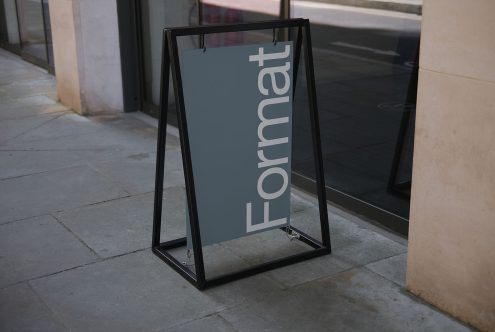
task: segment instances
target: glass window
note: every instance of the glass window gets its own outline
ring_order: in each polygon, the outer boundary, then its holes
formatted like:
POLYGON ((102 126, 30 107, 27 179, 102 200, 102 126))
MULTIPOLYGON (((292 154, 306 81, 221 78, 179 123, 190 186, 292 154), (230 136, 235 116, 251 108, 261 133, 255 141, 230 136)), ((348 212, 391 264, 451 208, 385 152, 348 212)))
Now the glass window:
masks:
MULTIPOLYGON (((159 104, 160 90, 160 78, 162 47, 162 33, 164 28, 171 27, 194 25, 198 25, 198 9, 196 0, 144 0, 140 2, 140 9, 142 36, 143 77, 144 83, 143 87, 145 110, 157 116, 157 105, 159 104)), ((180 41, 180 47, 191 47, 198 44, 196 38, 189 37, 180 41)), ((170 100, 173 101, 173 96, 171 93, 170 100)))
POLYGON ((0 0, 0 17, 1 21, 0 30, 0 40, 3 44, 15 49, 20 49, 20 42, 18 24, 17 17, 16 4, 15 0, 0 0))
POLYGON ((19 19, 20 35, 23 53, 36 59, 39 59, 47 63, 47 54, 44 22, 42 8, 42 0, 17 0, 18 15, 19 19))
MULTIPOLYGON (((291 16, 310 18, 312 38, 325 174, 327 186, 370 204, 407 219, 409 215, 409 203, 412 157, 413 123, 416 98, 417 72, 421 17, 421 1, 413 0, 392 2, 388 10, 377 8, 377 1, 362 1, 361 7, 334 4, 334 1, 312 1, 296 0, 291 2, 291 16)), ((294 139, 294 170, 307 177, 315 178, 312 155, 307 153, 310 136, 305 139, 294 139)), ((295 121, 301 128, 293 133, 303 133, 309 125, 308 121, 297 121, 307 104, 304 88, 304 75, 300 75, 301 80, 295 96, 295 121)))
MULTIPOLYGON (((141 31, 142 41, 143 95, 143 110, 156 116, 159 102, 162 35, 163 28, 168 27, 187 26, 200 24, 238 23, 274 19, 278 18, 280 14, 280 1, 238 1, 234 2, 226 0, 206 0, 201 2, 201 8, 198 8, 198 0, 142 0, 140 4, 141 31)), ((215 47, 247 43, 264 42, 272 39, 272 32, 242 32, 208 35, 205 39, 206 47, 215 47)), ((195 36, 190 36, 179 39, 179 51, 188 48, 199 47, 199 38, 195 36)), ((169 94, 169 100, 173 104, 173 94, 169 94)))
MULTIPOLYGON (((153 110, 159 102, 159 92, 162 28, 169 26, 252 22, 290 17, 310 18, 324 164, 327 189, 343 194, 351 200, 377 207, 381 211, 385 211, 408 220, 411 177, 413 140, 422 0, 400 0, 387 2, 370 0, 354 1, 316 0, 267 1, 253 0, 202 0, 199 8, 196 0, 142 0, 140 6, 145 110, 153 110)), ((293 171, 304 178, 315 179, 315 174, 307 104, 306 85, 303 68, 301 64, 294 101, 293 171)), ((272 40, 273 31, 252 31, 206 35, 205 47, 267 42, 272 40)), ((199 37, 193 36, 179 40, 179 49, 199 47, 199 37)), ((277 31, 277 40, 284 40, 295 36, 296 31, 277 31)))
POLYGON ((53 72, 54 70, 53 47, 52 42, 48 0, 0 0, 0 42, 1 46, 21 55, 26 60, 34 63, 53 72))

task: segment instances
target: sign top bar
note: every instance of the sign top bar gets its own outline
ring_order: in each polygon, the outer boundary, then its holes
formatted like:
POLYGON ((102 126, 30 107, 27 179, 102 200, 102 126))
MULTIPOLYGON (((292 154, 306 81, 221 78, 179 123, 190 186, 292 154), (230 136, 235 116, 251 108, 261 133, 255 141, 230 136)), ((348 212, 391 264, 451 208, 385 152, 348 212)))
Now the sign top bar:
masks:
POLYGON ((292 19, 256 22, 251 23, 225 24, 202 26, 191 26, 181 27, 165 28, 164 31, 171 34, 173 36, 181 36, 196 35, 231 32, 246 31, 280 28, 285 28, 309 26, 309 19, 297 18, 292 19))

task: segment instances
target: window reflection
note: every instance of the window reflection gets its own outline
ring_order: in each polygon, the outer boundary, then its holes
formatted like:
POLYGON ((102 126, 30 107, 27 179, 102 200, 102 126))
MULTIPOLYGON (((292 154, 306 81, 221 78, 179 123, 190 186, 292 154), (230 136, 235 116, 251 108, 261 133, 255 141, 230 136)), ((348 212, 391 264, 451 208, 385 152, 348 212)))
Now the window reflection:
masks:
MULTIPOLYGON (((239 1, 219 0, 204 0, 202 3, 202 24, 208 25, 213 24, 231 24, 272 20, 280 18, 280 0, 261 1, 257 0, 243 0, 239 1)), ((258 43, 270 41, 271 37, 270 32, 264 31, 249 31, 247 32, 236 32, 207 35, 205 41, 208 46, 213 47, 235 45, 246 43, 258 43)))
MULTIPOLYGON (((203 18, 202 23, 206 25, 225 23, 223 24, 235 24, 244 22, 244 14, 242 10, 222 7, 216 4, 204 3, 202 7, 203 18)), ((204 42, 210 47, 217 47, 223 45, 227 46, 228 45, 242 44, 244 41, 244 32, 233 32, 229 33, 207 35, 204 42)))
MULTIPOLYGON (((309 18, 311 22, 312 40, 326 182, 328 187, 408 219, 417 77, 418 52, 421 20, 421 0, 370 1, 324 0, 290 0, 290 17, 309 18), (383 3, 388 4, 385 11, 383 3)), ((287 0, 203 0, 198 8, 196 0, 142 0, 141 4, 145 105, 158 105, 161 46, 161 32, 163 27, 191 25, 253 22, 289 17, 287 0)), ((314 164, 305 89, 305 77, 300 67, 294 103, 293 170, 314 180, 314 164)), ((272 31, 250 31, 207 35, 205 41, 206 47, 268 42, 272 40, 272 31)), ((181 41, 183 47, 199 47, 199 38, 189 38, 181 41)), ((277 39, 282 40, 288 37, 287 31, 277 31, 277 39)))
POLYGON ((51 25, 48 0, 42 0, 44 23, 44 24, 46 36, 46 42, 48 61, 48 65, 53 68, 54 68, 53 46, 52 36, 51 31, 51 25))
MULTIPOLYGON (((417 62, 421 17, 410 8, 405 11, 402 6, 392 10, 353 7, 334 4, 327 2, 300 1, 291 1, 291 17, 302 17, 311 19, 313 52, 320 119, 324 165, 327 186, 408 219, 412 153, 413 123, 415 107, 415 87, 417 83, 417 62)), ((295 139, 294 164, 295 171, 314 179, 313 158, 305 151, 311 137, 295 139)), ((295 117, 299 127, 294 133, 303 133, 310 123, 301 118, 307 102, 303 89, 304 76, 300 75, 301 81, 295 99, 295 117)))
POLYGON ((53 50, 48 0, 0 0, 0 45, 14 52, 19 54, 26 60, 48 69, 49 72, 54 72, 54 67, 53 50))
MULTIPOLYGON (((206 0, 201 2, 201 9, 198 7, 198 0, 141 0, 140 9, 142 46, 144 90, 144 107, 145 111, 154 115, 158 114, 157 106, 159 101, 162 32, 164 27, 172 27, 196 25, 200 22, 206 25, 224 23, 238 23, 274 19, 278 18, 279 8, 279 0, 273 1, 239 1, 217 0, 206 0)), ((238 33, 214 34, 205 36, 205 43, 207 47, 215 47, 248 43, 264 42, 271 39, 271 33, 255 32, 240 32, 238 33)), ((179 50, 195 47, 199 47, 199 38, 192 36, 179 39, 179 50)), ((173 95, 171 94, 169 99, 173 106, 173 95)))
POLYGON ((1 29, 1 43, 16 49, 20 48, 20 41, 15 0, 0 0, 1 29))
POLYGON ((37 59, 40 59, 47 62, 47 51, 45 41, 45 33, 43 21, 42 3, 41 0, 17 0, 20 34, 23 52, 27 53, 37 59))
MULTIPOLYGON (((158 0, 144 0, 140 2, 141 23, 143 48, 142 52, 144 71, 144 100, 149 111, 153 114, 157 114, 156 108, 159 103, 160 85, 160 77, 162 46, 162 35, 164 27, 173 27, 194 25, 198 24, 198 9, 196 0, 172 0, 168 1, 158 0)), ((191 47, 196 43, 196 39, 191 37, 181 41, 180 47, 191 47)))

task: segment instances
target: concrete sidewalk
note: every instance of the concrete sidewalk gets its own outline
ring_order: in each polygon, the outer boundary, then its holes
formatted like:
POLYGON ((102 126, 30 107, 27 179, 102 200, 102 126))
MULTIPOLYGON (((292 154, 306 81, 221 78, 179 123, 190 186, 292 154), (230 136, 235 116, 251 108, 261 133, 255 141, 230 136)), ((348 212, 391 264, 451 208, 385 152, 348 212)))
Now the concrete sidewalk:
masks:
MULTIPOLYGON (((411 296, 404 289, 407 242, 329 205, 333 254, 201 292, 194 288, 150 252, 153 197, 156 129, 155 121, 143 115, 129 114, 80 117, 55 101, 55 84, 52 76, 0 49, 0 331, 11 331, 327 331, 468 331, 467 327, 411 296)), ((280 230, 204 248, 208 276, 243 267, 269 259, 308 249, 296 241, 291 243, 280 230)), ((168 137, 164 198, 164 239, 184 234, 185 207, 180 152, 177 137, 170 133, 168 137)), ((293 222, 309 232, 317 232, 317 211, 315 198, 293 189, 292 196, 293 222)), ((177 252, 178 256, 187 260, 184 252, 177 252)))

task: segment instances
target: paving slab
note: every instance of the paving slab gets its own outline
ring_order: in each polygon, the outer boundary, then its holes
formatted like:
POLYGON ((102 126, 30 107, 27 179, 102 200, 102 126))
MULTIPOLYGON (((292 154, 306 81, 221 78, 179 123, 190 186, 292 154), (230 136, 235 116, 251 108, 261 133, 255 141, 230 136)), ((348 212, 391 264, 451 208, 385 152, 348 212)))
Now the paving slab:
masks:
POLYGON ((394 282, 400 286, 404 287, 405 285, 406 274, 407 264, 407 253, 406 253, 390 257, 373 263, 367 264, 366 267, 372 271, 380 275, 389 280, 394 282))
POLYGON ((5 70, 0 69, 0 85, 7 85, 13 82, 17 82, 42 79, 51 78, 51 77, 46 70, 39 69, 35 70, 31 67, 19 67, 15 68, 9 68, 9 70, 5 70))
POLYGON ((331 276, 354 267, 356 266, 340 259, 331 254, 324 256, 315 258, 299 263, 277 269, 267 272, 267 276, 288 288, 292 287, 325 277, 331 276))
MULTIPOLYGON (((214 244, 203 247, 203 255, 205 270, 205 274, 206 278, 213 278, 227 273, 236 272, 249 267, 249 265, 246 261, 241 258, 237 256, 220 244, 214 244)), ((192 254, 192 263, 194 260, 194 254, 192 254)), ((193 270, 195 273, 195 269, 193 265, 193 270)))
MULTIPOLYGON (((57 214, 57 218, 101 257, 110 257, 151 247, 154 193, 149 193, 110 201, 69 210, 57 214)), ((163 211, 162 241, 169 240, 185 236, 185 192, 183 188, 175 187, 164 190, 163 211)))
POLYGON ((275 229, 260 233, 259 233, 228 241, 222 242, 222 246, 233 252, 234 254, 243 259, 250 264, 258 264, 300 253, 312 250, 312 248, 300 241, 295 240, 291 241, 285 232, 279 229, 275 229))
POLYGON ((49 122, 54 120, 63 115, 59 113, 53 113, 51 114, 47 114, 22 118, 20 119, 0 120, 0 145, 4 144, 4 143, 10 139, 14 139, 24 134, 41 126, 45 125, 49 122))
POLYGON ((139 158, 147 153, 142 154, 140 150, 110 149, 110 150, 101 149, 95 150, 18 150, 13 151, 11 150, 2 151, 0 145, 0 179, 16 177, 76 166, 84 165, 93 163, 106 162, 112 160, 126 158, 139 158))
POLYGON ((256 301, 222 311, 218 313, 238 330, 243 331, 330 331, 463 331, 471 331, 467 327, 418 301, 412 296, 401 291, 397 285, 383 278, 364 268, 356 268, 318 281, 305 284, 299 287, 288 289, 256 301))
POLYGON ((304 211, 308 209, 316 207, 318 203, 317 197, 313 197, 300 190, 299 190, 292 186, 290 196, 290 207, 291 215, 295 214, 295 213, 304 211))
POLYGON ((76 331, 154 331, 185 323, 197 318, 212 314, 224 307, 220 304, 216 303, 194 288, 174 271, 164 264, 148 250, 131 254, 90 265, 48 277, 31 281, 33 288, 56 315, 61 318, 65 326, 76 331))
POLYGON ((86 131, 82 130, 76 134, 70 133, 61 140, 61 136, 53 135, 53 131, 47 131, 43 133, 39 133, 38 137, 33 139, 21 137, 6 144, 0 147, 1 150, 54 150, 59 151, 82 150, 96 151, 100 150, 111 151, 123 150, 132 151, 140 150, 140 153, 156 152, 156 140, 151 134, 143 135, 133 135, 131 140, 129 137, 129 133, 123 130, 107 128, 102 128, 99 131, 91 130, 86 131))
MULTIPOLYGON (((207 279, 213 278, 227 273, 239 271, 248 267, 248 263, 228 250, 220 244, 215 244, 211 245, 205 246, 202 249, 203 259, 205 271, 205 275, 207 279)), ((184 247, 175 248, 168 251, 171 255, 184 265, 188 266, 189 269, 195 273, 196 271, 194 263, 195 256, 191 248, 188 254, 188 246, 182 246, 184 247)))
MULTIPOLYGON (((318 205, 314 205, 307 208, 309 209, 291 211, 291 220, 290 218, 291 225, 300 231, 310 236, 319 241, 322 241, 322 236, 320 218, 318 205)), ((329 212, 329 224, 331 224, 331 215, 329 212)))
MULTIPOLYGON (((110 131, 120 133, 128 137, 132 133, 133 140, 142 139, 152 146, 156 150, 157 129, 130 115, 125 113, 122 114, 102 115, 88 117, 93 121, 97 122, 105 126, 106 131, 110 131)), ((169 143, 173 143, 171 140, 169 143)))
POLYGON ((50 216, 42 216, 6 224, 0 226, 0 271, 0 288, 14 283, 54 273, 96 261, 97 257, 71 233, 50 216))
MULTIPOLYGON (((1 150, 106 150, 139 150, 143 152, 156 152, 156 129, 151 127, 132 117, 121 115, 112 115, 85 117, 72 113, 67 113, 48 123, 19 137, 0 147, 1 150), (132 132, 132 140, 129 139, 129 132, 132 132)), ((37 98, 47 98, 45 95, 20 99, 37 98)), ((36 101, 31 100, 25 104, 36 104, 36 101)), ((17 102, 17 106, 21 109, 22 102, 17 102)))
MULTIPOLYGON (((329 207, 329 214, 330 236, 334 255, 338 258, 353 265, 364 265, 379 260, 407 252, 407 246, 381 234, 361 225, 357 224, 346 218, 338 214, 331 212, 335 209, 329 207)), ((295 213, 292 224, 302 230, 308 230, 309 234, 318 234, 320 231, 318 209, 311 209, 301 213, 295 213)))
POLYGON ((211 332, 233 332, 237 331, 226 321, 220 316, 216 315, 211 315, 206 317, 202 318, 174 327, 161 331, 164 332, 190 332, 194 331, 211 332))
POLYGON ((35 332, 46 331, 55 332, 68 330, 56 319, 49 309, 32 290, 27 283, 22 283, 11 287, 5 288, 0 290, 0 330, 12 332, 26 332, 30 331, 35 332))
POLYGON ((336 258, 348 262, 357 266, 363 265, 397 255, 406 253, 408 248, 394 241, 390 240, 382 235, 368 230, 360 230, 358 233, 359 238, 357 243, 335 248, 333 252, 336 258))
MULTIPOLYGON (((142 153, 129 156, 126 158, 110 161, 89 163, 91 167, 121 185, 127 191, 132 194, 140 194, 153 191, 155 187, 156 163, 156 153, 142 153)), ((182 169, 182 157, 179 149, 168 149, 166 152, 164 182, 164 188, 178 186, 184 186, 184 175, 182 169)))
POLYGON ((21 104, 15 101, 16 102, 11 103, 4 107, 0 112, 0 120, 18 119, 26 117, 35 116, 42 114, 56 113, 69 111, 69 108, 61 104, 56 103, 45 105, 27 105, 21 104))
POLYGON ((259 274, 248 278, 242 279, 212 288, 208 289, 202 292, 210 299, 222 304, 224 308, 233 307, 247 303, 255 303, 267 297, 273 296, 277 296, 278 292, 284 289, 284 285, 269 277, 265 274, 259 274))
POLYGON ((78 166, 69 168, 8 179, 0 180, 0 212, 0 223, 7 222, 67 209, 127 196, 125 191, 95 171, 86 166, 78 166))
POLYGON ((0 98, 6 98, 15 99, 21 97, 39 95, 50 93, 56 89, 56 83, 50 76, 46 75, 41 77, 28 80, 24 80, 18 81, 16 80, 9 84, 4 84, 0 85, 0 98))
POLYGON ((57 101, 51 98, 46 95, 37 95, 33 96, 25 96, 18 98, 13 99, 9 98, 5 98, 7 102, 0 104, 0 110, 2 113, 12 107, 19 107, 37 106, 41 108, 46 106, 50 106, 57 105, 57 101))
POLYGON ((25 143, 41 141, 45 139, 61 139, 72 136, 78 136, 86 134, 93 134, 99 131, 104 131, 104 128, 99 124, 93 121, 91 121, 87 118, 71 112, 66 113, 58 116, 51 121, 45 123, 45 124, 34 129, 17 138, 15 143, 25 143))
MULTIPOLYGON (((1 76, 4 76, 12 73, 19 69, 26 69, 32 72, 34 72, 37 70, 33 70, 34 66, 30 66, 30 64, 26 62, 20 61, 16 56, 9 52, 2 49, 0 52, 2 58, 0 62, 1 76)), ((38 72, 42 72, 41 68, 38 72)))
MULTIPOLYGON (((274 292, 284 289, 284 285, 265 274, 259 274, 251 277, 238 280, 201 291, 203 294, 216 303, 220 304, 224 307, 232 307, 250 301, 256 301, 256 299, 265 297, 274 292)), ((228 273, 237 272, 243 269, 248 268, 251 264, 233 253, 221 244, 215 244, 203 247, 203 254, 206 278, 209 279, 228 273)), ((178 248, 170 250, 169 253, 182 263, 189 265, 190 269, 194 272, 194 254, 189 259, 186 254, 187 247, 178 248)))

